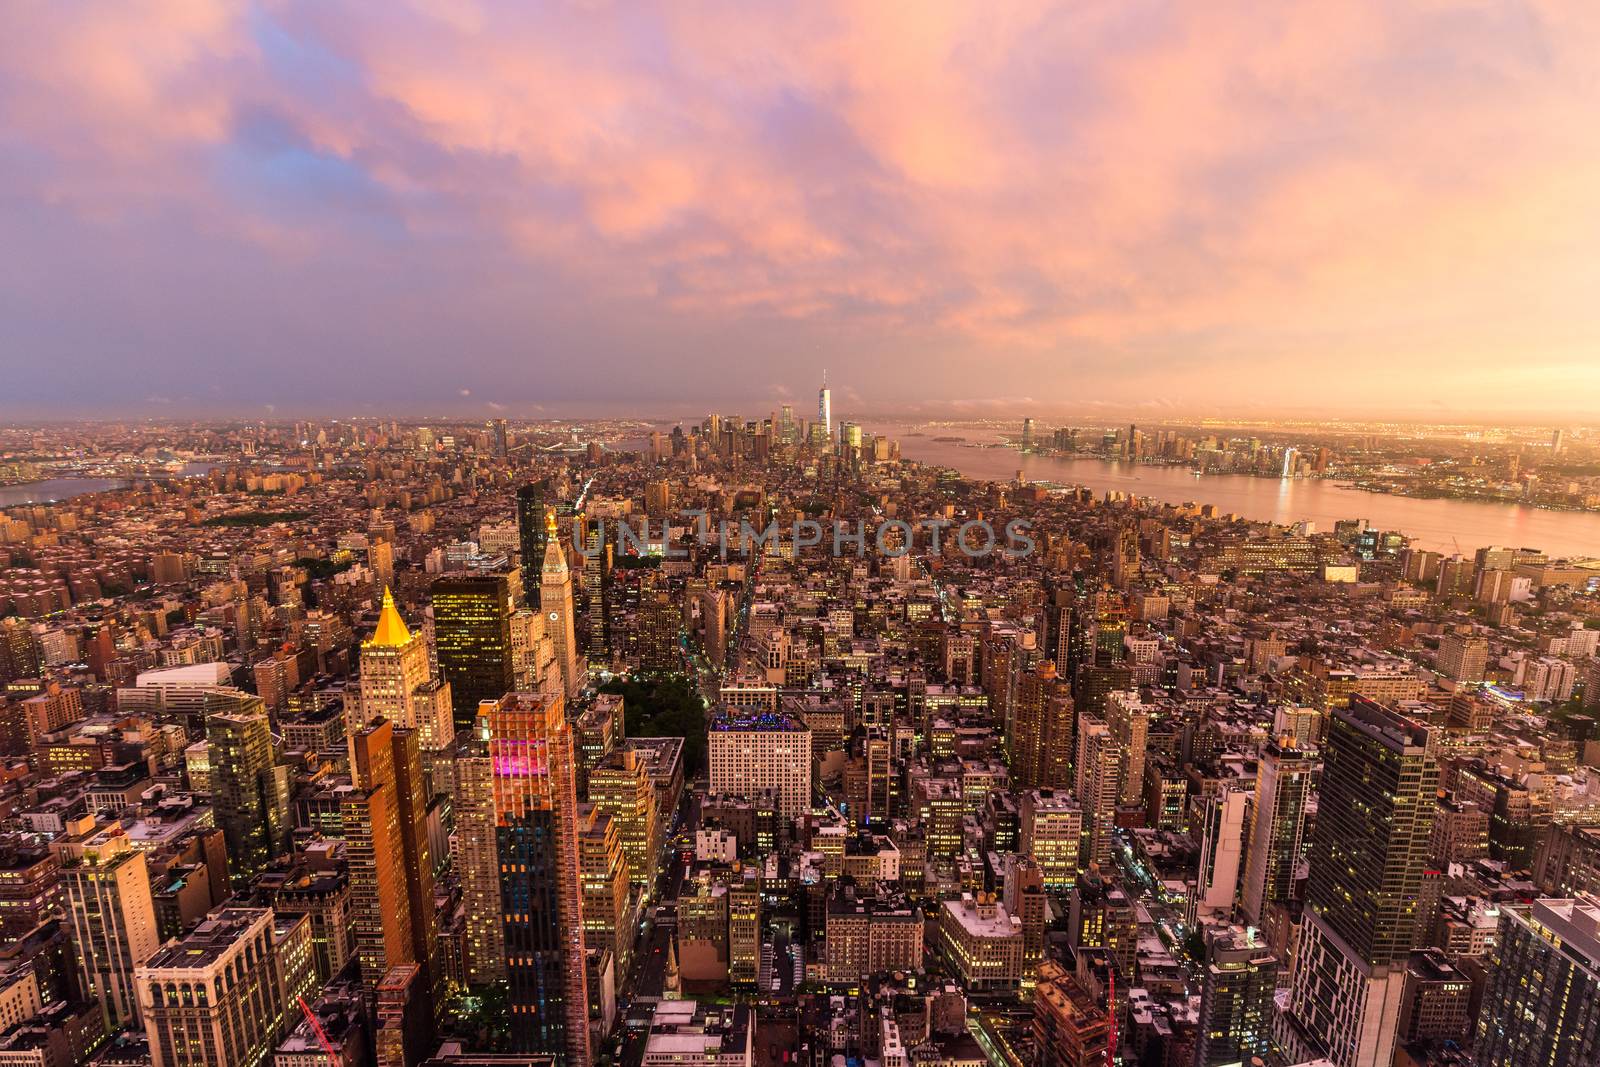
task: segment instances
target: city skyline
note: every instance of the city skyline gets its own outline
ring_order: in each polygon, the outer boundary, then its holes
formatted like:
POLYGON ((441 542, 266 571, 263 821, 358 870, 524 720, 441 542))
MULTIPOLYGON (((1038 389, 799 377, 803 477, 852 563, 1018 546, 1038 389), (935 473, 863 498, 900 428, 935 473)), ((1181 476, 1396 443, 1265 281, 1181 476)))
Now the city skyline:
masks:
POLYGON ((1590 240, 1600 229, 1599 94, 1584 59, 1600 49, 1600 13, 1564 2, 1428 11, 1367 3, 1268 17, 1230 3, 1193 10, 1015 8, 1000 20, 966 4, 919 8, 915 22, 887 10, 820 6, 766 14, 650 6, 539 11, 394 9, 382 21, 300 5, 197 3, 81 14, 56 6, 16 6, 0 16, 0 216, 16 266, 0 277, 0 310, 11 324, 2 416, 419 412, 515 416, 656 409, 807 407, 823 365, 832 369, 835 411, 934 416, 1120 410, 1583 419, 1600 393, 1590 240))

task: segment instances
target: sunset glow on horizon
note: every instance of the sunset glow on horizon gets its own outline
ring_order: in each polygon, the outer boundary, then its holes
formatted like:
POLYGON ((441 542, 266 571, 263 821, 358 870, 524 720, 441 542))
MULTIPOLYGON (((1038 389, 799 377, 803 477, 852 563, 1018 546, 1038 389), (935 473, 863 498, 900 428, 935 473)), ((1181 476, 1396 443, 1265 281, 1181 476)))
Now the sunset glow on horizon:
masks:
POLYGON ((0 415, 386 409, 443 396, 465 413, 529 415, 562 405, 682 406, 703 397, 758 404, 805 398, 826 365, 844 408, 904 413, 997 414, 1098 404, 1191 411, 1287 410, 1447 419, 1493 413, 1600 414, 1600 265, 1600 5, 1559 0, 1291 5, 1122 3, 720 5, 658 2, 511 5, 417 0, 375 6, 211 0, 86 5, 20 0, 0 9, 0 315, 7 324, 0 415))

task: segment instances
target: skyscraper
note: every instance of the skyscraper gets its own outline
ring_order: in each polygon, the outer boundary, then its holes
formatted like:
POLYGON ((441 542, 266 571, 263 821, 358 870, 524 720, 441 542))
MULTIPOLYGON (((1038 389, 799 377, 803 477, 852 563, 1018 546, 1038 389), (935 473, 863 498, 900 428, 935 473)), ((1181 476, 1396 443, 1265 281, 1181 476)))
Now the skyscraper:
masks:
POLYGON ((230 876, 236 885, 244 885, 268 864, 278 850, 286 830, 287 800, 287 775, 276 764, 268 717, 259 698, 240 693, 223 692, 207 696, 206 730, 211 768, 210 782, 215 823, 223 830, 230 876))
POLYGON ((818 397, 818 422, 825 438, 831 439, 832 433, 831 404, 831 392, 827 385, 826 376, 826 371, 824 370, 818 397))
POLYGON ((456 729, 472 726, 480 701, 497 700, 514 688, 510 588, 505 575, 449 575, 433 582, 434 636, 439 669, 450 686, 456 729))
POLYGON ((545 617, 545 629, 554 646, 557 665, 560 671, 565 694, 569 700, 576 697, 584 687, 586 674, 578 654, 571 575, 567 563, 565 553, 559 541, 553 512, 548 521, 546 550, 541 572, 540 601, 545 617))
POLYGON ((512 1046, 517 1051, 545 1051, 564 1055, 568 1067, 589 1063, 588 1004, 583 936, 574 748, 562 701, 514 692, 485 707, 488 755, 491 761, 506 977, 512 1017, 512 1046))
POLYGON ((352 763, 357 791, 351 794, 358 818, 366 814, 379 825, 347 826, 353 901, 356 909, 357 948, 362 957, 364 980, 371 959, 376 983, 395 963, 418 962, 431 991, 442 993, 443 968, 437 956, 437 915, 434 904, 434 860, 427 832, 427 804, 418 731, 398 728, 386 720, 376 720, 351 739, 352 763), (404 950, 393 941, 398 936, 410 942, 404 950), (382 801, 372 799, 380 791, 388 794, 382 801))
POLYGON ((1576 899, 1539 899, 1526 909, 1502 907, 1498 944, 1491 956, 1488 984, 1477 1023, 1476 1062, 1483 1067, 1514 1064, 1518 1067, 1576 1067, 1600 1062, 1600 900, 1587 896, 1576 899))
POLYGON ((1270 904, 1287 902, 1291 897, 1295 870, 1302 849, 1307 809, 1316 762, 1313 756, 1296 748, 1293 739, 1287 736, 1265 746, 1258 764, 1255 802, 1241 895, 1242 912, 1251 924, 1260 924, 1270 904))
POLYGON ((1304 920, 1292 986, 1289 1023, 1296 1038, 1308 1038, 1312 1047, 1342 1067, 1388 1062, 1395 1043, 1407 961, 1413 943, 1424 864, 1430 840, 1439 772, 1427 728, 1363 697, 1355 696, 1347 709, 1337 709, 1329 723, 1304 920))
POLYGON ((1074 745, 1074 709, 1068 688, 1059 678, 1054 661, 1044 660, 1036 669, 1024 672, 1018 684, 1010 739, 1012 775, 1018 789, 1069 787, 1074 745))
POLYGON ((160 945, 146 856, 134 848, 118 825, 98 830, 87 817, 66 838, 52 846, 60 857, 64 908, 77 951, 81 988, 88 999, 98 1004, 109 1031, 139 1017, 134 978, 135 968, 146 961, 160 945))
POLYGON ((404 849, 401 838, 401 812, 396 788, 391 724, 381 719, 350 739, 355 789, 343 797, 342 812, 346 836, 355 942, 363 985, 372 998, 390 967, 415 962, 410 895, 407 891, 404 849))
POLYGON ((535 596, 539 586, 540 569, 544 557, 547 538, 546 497, 547 484, 544 480, 519 486, 516 495, 516 506, 519 541, 519 556, 523 579, 523 589, 529 597, 535 596))
POLYGON ((378 624, 370 638, 361 645, 359 679, 362 723, 383 718, 407 728, 421 728, 430 706, 422 692, 430 681, 430 670, 426 646, 421 633, 414 634, 408 630, 386 586, 378 624))
POLYGON ((1269 1037, 1278 968, 1277 959, 1246 930, 1236 927, 1215 929, 1207 939, 1207 957, 1203 981, 1194 1067, 1218 1067, 1250 1061, 1251 1057, 1268 1055, 1272 1044, 1269 1037))

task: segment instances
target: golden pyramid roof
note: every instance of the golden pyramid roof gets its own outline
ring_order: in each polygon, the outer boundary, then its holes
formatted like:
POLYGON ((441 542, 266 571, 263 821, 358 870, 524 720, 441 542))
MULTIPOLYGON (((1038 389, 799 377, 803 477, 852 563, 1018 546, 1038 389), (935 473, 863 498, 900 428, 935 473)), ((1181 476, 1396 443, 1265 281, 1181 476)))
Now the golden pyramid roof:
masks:
POLYGON ((364 643, 364 647, 400 647, 410 642, 411 634, 398 611, 389 588, 385 586, 383 601, 379 622, 371 638, 364 643))

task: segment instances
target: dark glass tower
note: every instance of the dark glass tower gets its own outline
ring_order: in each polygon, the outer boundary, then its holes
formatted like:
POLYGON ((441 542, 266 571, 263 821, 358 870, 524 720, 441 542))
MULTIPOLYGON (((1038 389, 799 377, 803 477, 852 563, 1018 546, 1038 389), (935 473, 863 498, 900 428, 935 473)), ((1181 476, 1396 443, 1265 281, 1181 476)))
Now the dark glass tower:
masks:
POLYGON ((1413 943, 1440 771, 1425 727, 1359 695, 1329 721, 1311 857, 1304 927, 1291 996, 1291 1014, 1298 1029, 1340 1067, 1386 1062, 1392 1056, 1407 960, 1413 943))
POLYGON ((484 708, 492 768, 501 911, 513 1047, 518 1052, 552 1052, 564 1057, 569 1067, 589 1063, 588 1010, 579 867, 575 752, 562 701, 516 692, 484 708))
POLYGON ((523 590, 530 601, 535 599, 540 585, 542 564, 547 541, 546 510, 546 482, 538 481, 522 485, 516 493, 520 559, 523 578, 523 590))
POLYGON ((435 643, 439 669, 451 687, 454 723, 458 731, 474 724, 481 700, 497 700, 514 688, 511 636, 510 584, 504 575, 455 575, 439 578, 432 586, 435 643))

